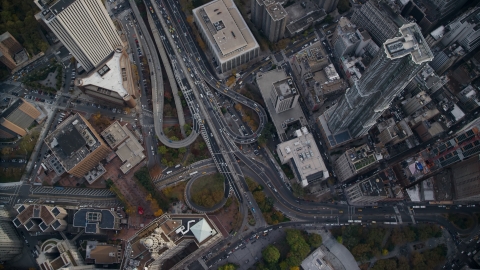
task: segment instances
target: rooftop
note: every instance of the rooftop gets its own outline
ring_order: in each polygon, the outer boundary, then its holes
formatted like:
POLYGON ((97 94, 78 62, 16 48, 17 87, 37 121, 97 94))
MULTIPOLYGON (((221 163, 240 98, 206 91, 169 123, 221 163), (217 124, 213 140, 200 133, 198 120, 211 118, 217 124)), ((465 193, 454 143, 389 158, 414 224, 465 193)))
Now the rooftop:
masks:
POLYGON ((305 126, 301 130, 296 130, 297 138, 283 142, 277 146, 277 152, 283 164, 292 158, 301 178, 300 180, 304 186, 307 186, 310 179, 314 177, 316 178, 319 176, 324 179, 328 178, 329 174, 319 150, 311 133, 310 134, 305 126))
POLYGON ((245 52, 245 51, 253 49, 259 46, 242 17, 238 9, 232 0, 217 0, 208 3, 193 10, 193 13, 203 19, 196 22, 209 33, 208 38, 214 44, 219 51, 220 61, 226 61, 239 55, 245 52))
POLYGON ((276 21, 284 19, 287 15, 286 11, 285 10, 281 4, 277 3, 270 5, 266 8, 267 11, 274 21, 276 21))
POLYGON ((264 73, 258 72, 256 76, 256 81, 258 85, 266 105, 268 111, 275 126, 281 141, 287 140, 285 129, 281 127, 298 120, 299 120, 302 125, 307 125, 306 119, 300 106, 296 106, 289 110, 277 114, 271 99, 271 95, 272 85, 276 82, 284 80, 289 78, 283 69, 278 68, 264 73))
POLYGON ((77 211, 74 215, 73 220, 73 227, 81 227, 86 228, 90 224, 90 226, 98 226, 99 229, 119 229, 119 224, 118 218, 114 211, 103 209, 88 209, 84 208, 86 209, 81 209, 77 211))
POLYGON ((299 19, 295 21, 290 21, 287 25, 286 27, 288 31, 292 34, 294 34, 300 31, 301 31, 311 23, 316 22, 322 20, 326 17, 326 12, 322 9, 318 9, 320 10, 309 11, 306 15, 299 19))
POLYGON ((412 60, 416 63, 419 64, 433 60, 433 54, 430 49, 423 36, 417 24, 413 23, 402 25, 399 30, 402 35, 401 37, 392 38, 387 40, 384 44, 385 52, 390 59, 394 59, 401 58, 405 56, 410 54, 412 56, 412 60))
POLYGON ((122 126, 118 121, 116 121, 108 127, 101 133, 109 145, 113 149, 117 148, 116 153, 121 160, 124 164, 120 168, 124 174, 126 173, 132 168, 142 161, 147 156, 143 153, 144 149, 135 136, 128 128, 127 125, 122 126))
POLYGON ((288 77, 284 79, 273 83, 273 88, 276 92, 277 96, 282 96, 286 98, 296 95, 298 93, 296 89, 294 88, 293 81, 291 77, 288 77))
POLYGON ((378 158, 374 151, 370 150, 370 149, 367 144, 364 144, 364 145, 357 147, 352 148, 347 150, 345 154, 349 160, 354 166, 355 170, 358 171, 376 162, 378 158))
POLYGON ((126 98, 133 94, 133 85, 128 75, 130 74, 130 68, 128 56, 124 51, 117 49, 111 58, 98 68, 90 73, 85 77, 76 79, 79 86, 86 86, 91 85, 96 86, 107 91, 111 91, 117 93, 121 97, 125 99, 126 98))
POLYGON ((101 143, 87 124, 86 120, 78 114, 76 114, 66 119, 52 132, 45 138, 45 142, 56 157, 59 162, 67 172, 87 157, 91 153, 101 145, 101 143))
POLYGON ((90 259, 94 260, 94 264, 112 264, 120 262, 120 257, 118 252, 121 250, 121 246, 112 245, 104 243, 100 243, 96 241, 87 241, 86 252, 86 260, 90 259))

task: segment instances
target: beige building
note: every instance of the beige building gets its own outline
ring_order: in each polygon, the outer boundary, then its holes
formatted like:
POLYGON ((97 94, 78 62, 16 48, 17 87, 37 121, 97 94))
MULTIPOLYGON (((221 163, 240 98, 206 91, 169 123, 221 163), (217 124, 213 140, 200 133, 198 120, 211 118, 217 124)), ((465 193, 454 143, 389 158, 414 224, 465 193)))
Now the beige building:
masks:
POLYGON ((10 222, 11 218, 7 210, 2 207, 0 210, 0 257, 2 261, 8 261, 12 259, 16 256, 22 253, 24 241, 20 237, 15 229, 10 222))
POLYGON ((315 140, 311 133, 309 133, 306 127, 302 127, 302 129, 295 132, 297 137, 293 139, 277 145, 277 154, 282 164, 288 163, 291 159, 294 167, 293 171, 294 171, 300 183, 304 186, 312 185, 328 178, 329 174, 319 150, 315 143, 315 140))
POLYGON ((98 241, 87 241, 86 248, 86 257, 85 259, 86 263, 89 263, 105 265, 120 263, 121 261, 122 252, 121 246, 103 243, 99 243, 98 241))
POLYGON ((24 51, 24 49, 20 43, 8 32, 6 32, 0 35, 0 61, 11 70, 15 69, 20 62, 19 60, 24 59, 20 57, 16 57, 17 54, 24 51), (18 60, 15 58, 19 58, 18 60))
POLYGON ((41 18, 45 23, 72 54, 87 72, 96 68, 118 48, 122 48, 123 44, 111 19, 106 10, 102 1, 98 0, 80 0, 60 1, 34 0, 35 4, 41 9, 41 18))
POLYGON ((18 136, 23 137, 28 133, 28 129, 32 124, 42 113, 38 110, 31 104, 26 101, 22 98, 17 99, 13 104, 0 114, 0 138, 14 138, 18 136))
POLYGON ((354 148, 349 149, 334 162, 334 169, 337 174, 338 180, 342 182, 350 179, 356 175, 367 170, 379 162, 383 157, 373 151, 366 144, 361 146, 354 148))
POLYGON ((78 87, 86 94, 104 101, 118 105, 132 108, 136 106, 136 101, 135 99, 138 95, 133 79, 132 69, 128 55, 124 50, 117 49, 111 57, 103 64, 82 78, 77 78, 75 81, 76 86, 78 87))
POLYGON ((82 270, 91 270, 95 269, 95 265, 86 265, 80 253, 77 249, 70 241, 66 240, 60 240, 54 238, 44 241, 40 247, 40 252, 39 256, 36 260, 41 270, 55 270, 59 269, 82 270), (54 257, 56 255, 59 257, 54 257))
POLYGON ((79 178, 83 177, 92 169, 96 170, 101 160, 105 158, 111 151, 104 141, 102 140, 100 136, 85 118, 78 113, 64 120, 53 132, 51 132, 44 140, 52 153, 66 172, 79 178))
POLYGON ((415 131, 423 142, 425 142, 441 134, 444 130, 443 126, 438 122, 435 122, 431 123, 427 121, 423 121, 418 125, 416 126, 415 131))
POLYGON ((130 270, 147 268, 150 269, 175 269, 181 262, 189 259, 210 248, 223 239, 222 235, 214 223, 209 219, 207 215, 173 215, 165 214, 150 223, 146 227, 139 231, 126 242, 124 255, 120 269, 130 270), (168 261, 173 257, 188 247, 190 251, 187 256, 180 261, 168 261))
POLYGON ((225 72, 247 63, 255 58, 259 56, 260 48, 258 44, 235 4, 233 0, 215 0, 192 10, 192 12, 197 26, 202 36, 213 55, 216 62, 219 66, 220 72, 225 72))
POLYGON ((13 219, 13 224, 18 228, 24 228, 28 231, 40 231, 44 232, 61 231, 65 230, 67 226, 67 222, 63 219, 68 215, 65 209, 61 207, 53 207, 45 205, 39 205, 35 204, 31 205, 22 205, 17 206, 16 210, 18 214, 14 220, 13 219))
POLYGON ((125 174, 147 157, 143 154, 144 149, 135 136, 128 128, 127 125, 122 126, 118 121, 116 121, 104 130, 101 134, 105 140, 112 150, 116 151, 117 156, 125 163, 120 167, 121 171, 125 174))

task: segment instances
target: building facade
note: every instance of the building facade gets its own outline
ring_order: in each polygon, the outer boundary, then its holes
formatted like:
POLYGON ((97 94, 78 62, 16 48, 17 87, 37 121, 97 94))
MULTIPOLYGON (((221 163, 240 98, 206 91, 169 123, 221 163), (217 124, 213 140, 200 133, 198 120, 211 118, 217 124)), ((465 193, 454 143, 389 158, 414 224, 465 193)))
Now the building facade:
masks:
POLYGON ((352 137, 359 137, 365 135, 368 131, 376 122, 378 118, 390 104, 395 97, 410 81, 425 64, 434 58, 417 25, 412 23, 404 25, 400 29, 401 37, 387 40, 383 45, 382 51, 378 54, 369 67, 362 76, 346 93, 344 97, 340 100, 338 104, 325 113, 329 130, 333 133, 338 133, 347 129, 352 137))
POLYGON ((53 132, 51 132, 44 140, 52 153, 66 172, 79 178, 84 177, 90 170, 94 169, 99 165, 100 161, 106 157, 111 151, 107 145, 100 136, 85 118, 78 113, 64 120, 53 132))
POLYGON ((36 5, 41 9, 42 19, 45 23, 72 54, 87 72, 97 67, 118 48, 122 48, 123 44, 111 19, 106 10, 102 1, 98 0, 71 0, 57 1, 35 0, 36 5))
POLYGON ((369 148, 368 145, 363 145, 358 147, 349 149, 335 161, 334 165, 334 169, 337 174, 338 180, 342 182, 350 179, 359 173, 364 172, 376 164, 382 158, 369 148))
POLYGON ((296 106, 299 96, 299 92, 295 87, 293 83, 293 79, 289 76, 288 78, 274 83, 271 90, 270 94, 271 100, 276 112, 280 113, 285 111, 291 109, 296 106))
POLYGON ((258 44, 235 4, 232 0, 215 0, 192 10, 193 16, 201 35, 212 53, 216 62, 219 66, 220 72, 224 73, 249 62, 259 56, 260 48, 258 44))
POLYGON ((0 257, 2 261, 8 261, 12 259, 16 256, 22 253, 24 241, 20 237, 15 229, 9 221, 0 220, 0 257))
POLYGON ((326 13, 329 13, 335 10, 337 7, 339 0, 318 0, 318 5, 319 7, 324 9, 326 13))
POLYGON ((441 41, 444 46, 449 46, 456 42, 462 46, 467 52, 470 52, 477 48, 480 44, 480 7, 476 7, 463 14, 445 27, 445 32, 441 41))
POLYGON ((262 29, 265 35, 266 35, 270 42, 276 42, 284 37, 286 27, 287 19, 287 13, 281 4, 276 3, 266 6, 267 14, 264 25, 262 29))
POLYGON ((398 33, 398 27, 407 22, 405 19, 392 11, 388 5, 382 0, 370 0, 361 6, 361 8, 355 10, 350 21, 359 27, 363 28, 369 32, 373 40, 378 44, 383 44, 388 39, 395 37, 398 33))

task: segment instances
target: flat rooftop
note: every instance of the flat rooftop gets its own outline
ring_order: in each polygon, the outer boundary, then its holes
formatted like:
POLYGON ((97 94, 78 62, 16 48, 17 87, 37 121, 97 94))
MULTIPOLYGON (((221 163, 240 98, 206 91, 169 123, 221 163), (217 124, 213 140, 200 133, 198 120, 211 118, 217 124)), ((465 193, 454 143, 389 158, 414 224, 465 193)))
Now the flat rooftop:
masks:
POLYGON ((124 174, 128 172, 128 171, 139 163, 146 158, 145 154, 143 153, 144 149, 135 136, 128 128, 127 125, 123 126, 117 121, 116 121, 105 129, 101 134, 107 142, 112 149, 116 149, 116 154, 121 160, 124 164, 120 168, 124 174))
POLYGON ((253 35, 241 15, 233 0, 217 0, 208 3, 193 10, 193 13, 199 18, 197 22, 205 31, 210 42, 215 45, 219 52, 220 61, 224 62, 259 46, 253 35))
POLYGON ((293 159, 301 178, 302 183, 304 186, 308 185, 308 180, 312 177, 317 178, 321 173, 324 179, 328 178, 329 174, 319 150, 311 133, 310 134, 305 126, 301 130, 296 130, 297 137, 293 139, 277 145, 277 154, 285 161, 293 159))
POLYGON ((273 87, 277 94, 277 96, 282 96, 286 98, 296 95, 298 93, 293 84, 293 81, 291 77, 287 77, 287 78, 273 83, 273 87))
POLYGON ((287 24, 286 28, 287 28, 289 32, 293 34, 302 29, 307 25, 314 22, 319 21, 326 17, 326 12, 322 9, 318 10, 316 10, 295 21, 291 21, 287 24))
POLYGON ((283 19, 287 16, 287 14, 282 5, 278 3, 274 3, 276 4, 269 5, 266 10, 275 22, 276 21, 283 19))
POLYGON ((85 77, 76 79, 77 85, 87 87, 85 86, 92 85, 109 91, 116 92, 121 97, 125 99, 130 95, 133 95, 133 88, 134 86, 132 80, 131 68, 129 62, 128 56, 123 50, 116 50, 109 60, 102 64, 96 69, 92 71, 85 77))
POLYGON ((68 171, 83 160, 88 157, 88 155, 99 147, 102 144, 84 120, 78 113, 66 119, 52 132, 43 140, 48 146, 64 169, 68 171))
POLYGON ((416 23, 410 23, 402 26, 399 30, 402 36, 387 40, 384 44, 385 52, 390 59, 394 59, 401 58, 409 54, 412 56, 412 60, 416 63, 419 64, 433 60, 433 55, 421 32, 421 31, 416 23))
POLYGON ((89 224, 93 224, 97 226, 101 229, 119 229, 118 223, 118 219, 113 211, 104 209, 80 209, 74 214, 73 221, 73 227, 81 227, 86 228, 89 224))
POLYGON ((309 125, 300 106, 296 106, 286 111, 277 114, 271 99, 271 93, 272 85, 276 82, 284 80, 289 78, 283 69, 275 69, 264 73, 258 72, 256 76, 256 80, 266 105, 267 109, 276 128, 278 134, 281 141, 286 141, 287 137, 285 131, 281 126, 299 120, 302 126, 309 125))

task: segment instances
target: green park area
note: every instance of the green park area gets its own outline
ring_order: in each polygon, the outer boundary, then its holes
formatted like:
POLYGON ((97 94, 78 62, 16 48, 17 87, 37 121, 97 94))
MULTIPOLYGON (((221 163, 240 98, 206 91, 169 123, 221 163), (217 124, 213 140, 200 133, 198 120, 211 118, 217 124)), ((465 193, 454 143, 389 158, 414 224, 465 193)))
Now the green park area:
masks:
POLYGON ((215 173, 217 174, 203 176, 195 180, 191 187, 190 192, 191 198, 194 203, 200 206, 207 207, 212 207, 222 201, 224 197, 224 177, 219 173, 215 173))
POLYGON ((270 225, 274 225, 282 222, 291 221, 279 211, 278 211, 273 207, 274 203, 274 199, 265 195, 263 191, 263 187, 256 182, 252 179, 248 177, 245 177, 250 192, 252 192, 254 198, 259 207, 266 222, 270 225))

